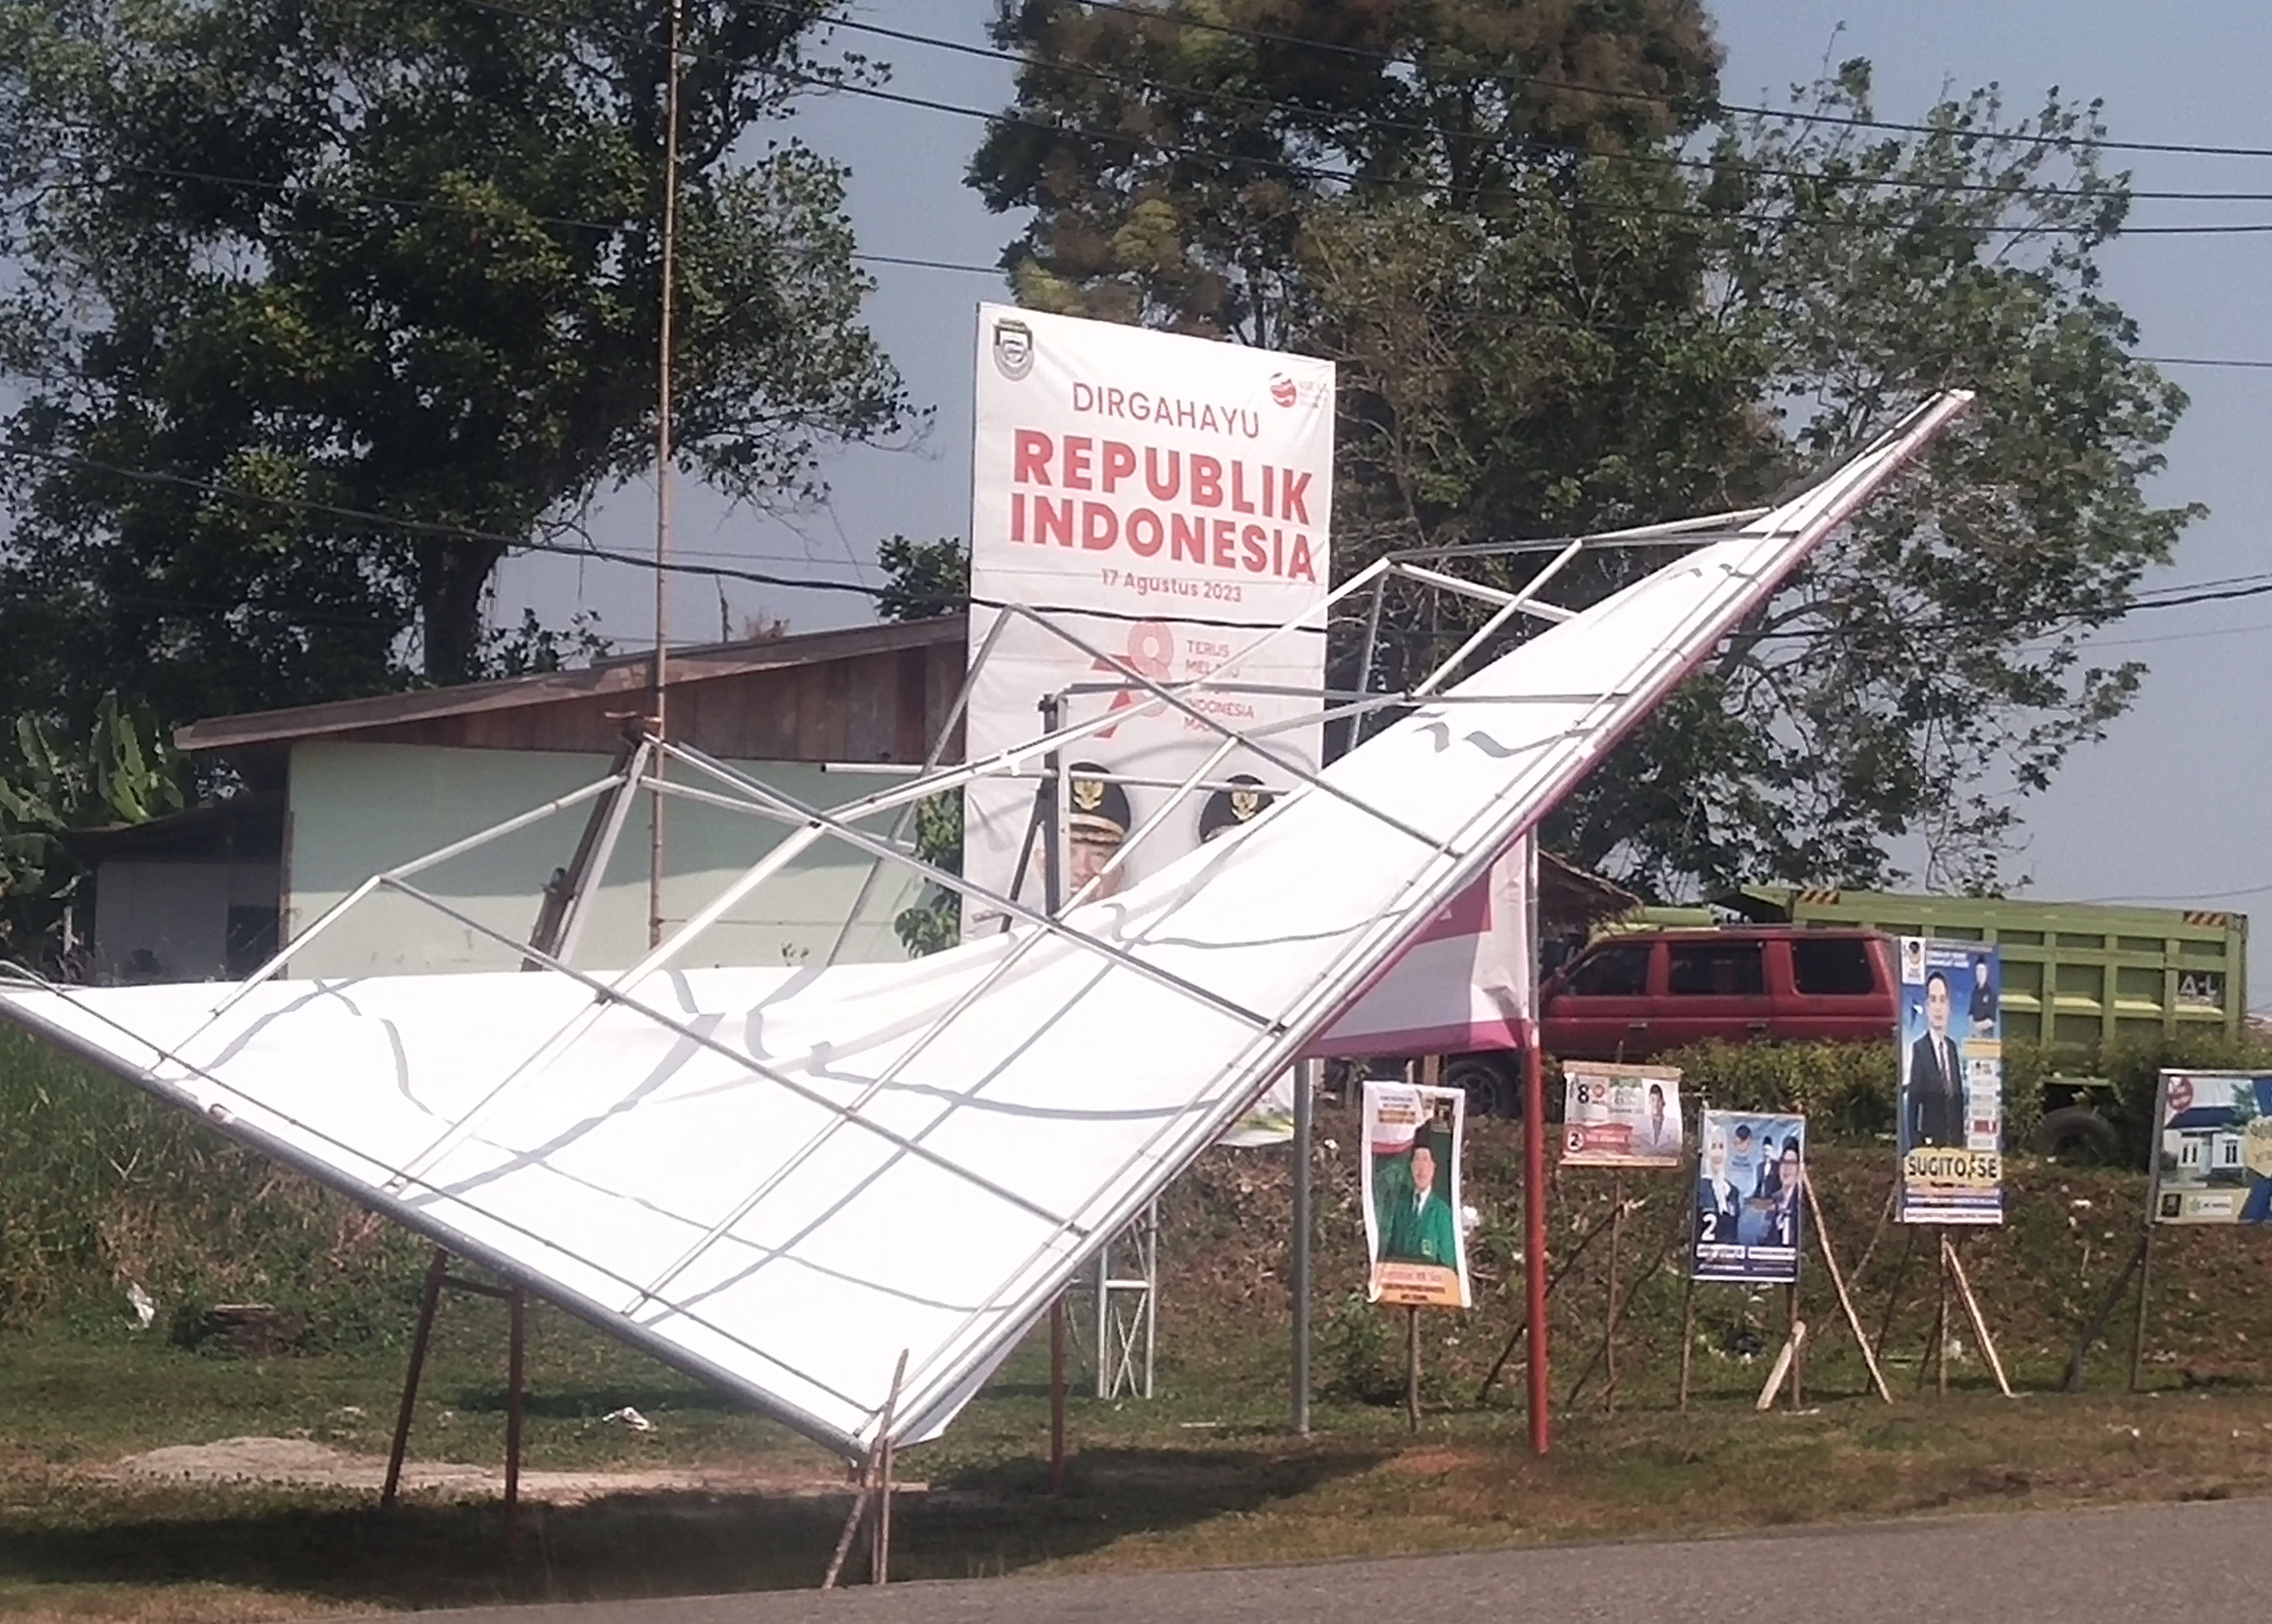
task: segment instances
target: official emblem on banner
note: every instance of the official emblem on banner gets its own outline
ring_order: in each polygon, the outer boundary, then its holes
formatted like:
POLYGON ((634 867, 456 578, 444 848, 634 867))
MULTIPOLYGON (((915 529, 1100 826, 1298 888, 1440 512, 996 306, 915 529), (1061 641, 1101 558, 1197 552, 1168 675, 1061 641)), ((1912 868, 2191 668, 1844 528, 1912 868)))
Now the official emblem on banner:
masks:
POLYGON ((1009 318, 999 318, 994 324, 992 350, 995 364, 1005 378, 1013 382, 1023 379, 1031 370, 1034 359, 1034 341, 1030 326, 1025 322, 1009 318))

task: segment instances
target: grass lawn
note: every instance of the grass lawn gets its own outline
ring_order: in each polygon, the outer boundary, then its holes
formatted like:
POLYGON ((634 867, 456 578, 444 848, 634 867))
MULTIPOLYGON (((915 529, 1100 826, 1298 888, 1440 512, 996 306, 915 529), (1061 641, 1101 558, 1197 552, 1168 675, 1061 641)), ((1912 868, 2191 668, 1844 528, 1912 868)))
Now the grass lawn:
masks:
MULTIPOLYGON (((1820 1152, 1814 1176, 1872 1332, 1883 1319, 1895 1406, 1874 1400, 1816 1268, 1801 1308, 1812 1328, 1805 1409, 1758 1415, 1750 1407, 1782 1321, 1780 1294, 1699 1291, 1696 1406, 1678 1413, 1682 1194, 1635 1183, 1621 1265, 1618 1409, 1604 1410, 1598 1380, 1566 1398, 1601 1334, 1608 1258, 1598 1242, 1572 1271, 1554 1302, 1556 1451, 1542 1462, 1527 1451, 1519 1362, 1484 1404, 1476 1385, 1514 1324, 1517 1134, 1483 1124, 1469 1162, 1469 1199, 1482 1207, 1476 1310, 1424 1321, 1424 1424, 1408 1433, 1401 1408, 1401 1319, 1354 1300, 1356 1209, 1348 1171, 1321 1149, 1315 1435, 1286 1433, 1283 1153, 1210 1156, 1166 1202, 1159 1396, 1108 1403, 1075 1396, 1070 1492, 1047 1493, 1046 1338, 1034 1337, 941 1441, 903 1455, 902 1473, 930 1486, 906 1498, 895 1523, 894 1576, 930 1577, 1280 1560, 1542 1541, 1688 1533, 1924 1512, 2255 1493, 2272 1490, 2272 1308, 2260 1236, 2184 1234, 2156 1255, 2146 1394, 2125 1393, 2130 1315, 2119 1313, 2082 1396, 2054 1392, 2075 1328, 2111 1287, 2136 1234, 2140 1179, 2014 1163, 2011 1224, 1967 1241, 1966 1259, 2022 1396, 1998 1397, 1967 1331, 1946 1399, 1917 1381, 1934 1281, 1896 1230, 1878 1231, 1889 1157, 1868 1148, 1820 1152)), ((258 1359, 195 1351, 126 1326, 123 1300, 101 1291, 0 1336, 0 1612, 17 1618, 258 1620, 339 1611, 725 1591, 816 1583, 843 1515, 838 1462, 550 1309, 533 1310, 527 1461, 533 1471, 684 1470, 702 1485, 529 1507, 517 1558, 504 1557, 495 1501, 420 1493, 385 1516, 370 1490, 146 1480, 121 1474, 123 1457, 247 1434, 308 1441, 368 1457, 385 1454, 401 1375, 410 1280, 399 1259, 370 1301, 298 1353, 258 1359), (654 1420, 645 1433, 603 1418, 627 1404, 654 1420)), ((452 1297, 445 1310, 413 1441, 415 1458, 496 1464, 503 1448, 504 1310, 492 1301, 452 1297)), ((1609 1208, 1608 1178, 1557 1178, 1555 1245, 1566 1252, 1609 1208)))

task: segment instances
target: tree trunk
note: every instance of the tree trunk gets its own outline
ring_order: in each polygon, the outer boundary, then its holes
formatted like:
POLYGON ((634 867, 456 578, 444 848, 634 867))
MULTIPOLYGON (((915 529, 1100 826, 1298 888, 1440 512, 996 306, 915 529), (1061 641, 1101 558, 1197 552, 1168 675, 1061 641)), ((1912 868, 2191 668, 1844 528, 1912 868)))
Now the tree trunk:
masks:
POLYGON ((482 630, 483 592, 504 549, 487 543, 444 543, 422 549, 420 564, 419 595, 425 676, 437 685, 460 683, 476 678, 482 630))

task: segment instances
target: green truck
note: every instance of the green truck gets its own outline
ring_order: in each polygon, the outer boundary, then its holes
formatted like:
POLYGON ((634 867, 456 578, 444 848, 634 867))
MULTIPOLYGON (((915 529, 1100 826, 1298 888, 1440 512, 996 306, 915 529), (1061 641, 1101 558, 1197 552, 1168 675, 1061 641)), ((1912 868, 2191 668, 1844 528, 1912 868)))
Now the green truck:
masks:
POLYGON ((1861 926, 1896 936, 1917 935, 1993 944, 2001 950, 2003 1035, 2015 1041, 2089 1044, 2128 1036, 2153 1037, 2205 1028, 2238 1036, 2247 1009, 2247 917, 2238 913, 1760 886, 1721 899, 1719 906, 1760 924, 1861 926))
MULTIPOLYGON (((1812 926, 1863 926, 1893 935, 1993 943, 2000 951, 2002 1034, 2012 1041, 2090 1045, 2121 1037, 2151 1038, 2205 1030, 2238 1037, 2247 1014, 2247 917, 2239 913, 1760 886, 1720 899, 1719 909, 1756 923, 1812 926)), ((2110 1119, 2112 1089, 2104 1079, 2054 1075, 2047 1080, 2034 1147, 2044 1154, 2103 1160, 2120 1155, 2122 1136, 2110 1119)))

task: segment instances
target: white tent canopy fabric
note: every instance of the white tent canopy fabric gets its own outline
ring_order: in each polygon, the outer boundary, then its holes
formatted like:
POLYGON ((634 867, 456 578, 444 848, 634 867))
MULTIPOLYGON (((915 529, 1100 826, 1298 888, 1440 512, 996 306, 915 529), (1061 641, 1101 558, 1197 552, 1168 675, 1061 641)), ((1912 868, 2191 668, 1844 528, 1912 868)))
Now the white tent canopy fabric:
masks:
POLYGON ((1058 932, 1029 925, 908 964, 648 972, 635 982, 567 971, 99 989, 0 986, 0 1016, 74 1051, 850 1455, 875 1443, 898 1359, 908 1357, 891 1432, 902 1444, 937 1435, 1086 1259, 1229 1125, 1408 939, 1538 819, 1828 532, 1938 431, 1968 397, 1941 396, 1797 500, 1543 632, 1356 748, 1238 834, 1194 852, 1119 896, 1071 909, 1058 932))

